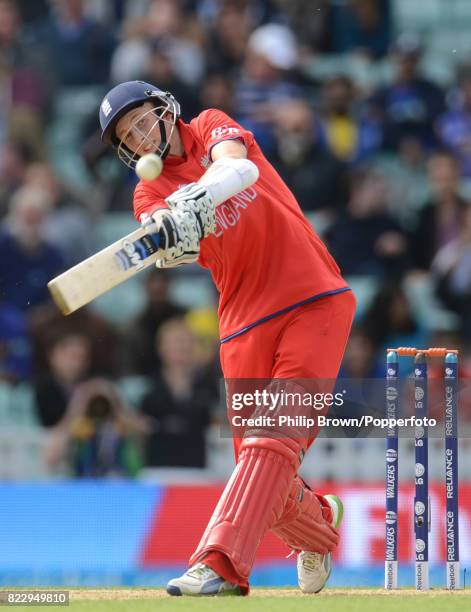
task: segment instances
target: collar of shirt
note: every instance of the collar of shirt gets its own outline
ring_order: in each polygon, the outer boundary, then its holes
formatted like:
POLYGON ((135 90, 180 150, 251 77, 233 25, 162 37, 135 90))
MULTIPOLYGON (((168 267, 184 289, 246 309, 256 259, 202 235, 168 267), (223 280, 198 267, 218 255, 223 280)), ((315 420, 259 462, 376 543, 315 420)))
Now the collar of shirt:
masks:
POLYGON ((191 163, 192 152, 196 145, 194 137, 189 126, 180 119, 179 119, 176 125, 182 141, 184 152, 182 156, 170 155, 165 159, 164 165, 165 169, 171 172, 176 170, 181 171, 184 164, 191 163))

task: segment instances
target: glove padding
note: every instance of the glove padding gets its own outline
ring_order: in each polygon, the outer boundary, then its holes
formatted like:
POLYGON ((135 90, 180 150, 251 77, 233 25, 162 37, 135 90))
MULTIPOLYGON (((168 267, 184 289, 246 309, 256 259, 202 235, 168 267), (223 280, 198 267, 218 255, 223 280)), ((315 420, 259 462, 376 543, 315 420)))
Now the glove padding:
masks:
POLYGON ((215 205, 211 195, 206 187, 197 183, 191 183, 176 191, 165 199, 171 210, 191 211, 195 214, 198 225, 198 234, 201 240, 216 231, 216 226, 215 205))
POLYGON ((196 262, 199 256, 200 248, 200 239, 198 233, 198 222, 195 215, 192 211, 159 209, 151 216, 141 217, 141 222, 146 231, 159 234, 159 257, 156 261, 156 268, 171 268, 196 262))
POLYGON ((166 200, 170 209, 159 209, 151 216, 143 215, 141 222, 147 231, 159 234, 160 241, 159 250, 162 254, 156 262, 156 266, 160 268, 169 268, 198 261, 200 249, 200 240, 208 236, 216 230, 215 207, 211 195, 205 187, 196 183, 191 183, 172 193, 166 200))

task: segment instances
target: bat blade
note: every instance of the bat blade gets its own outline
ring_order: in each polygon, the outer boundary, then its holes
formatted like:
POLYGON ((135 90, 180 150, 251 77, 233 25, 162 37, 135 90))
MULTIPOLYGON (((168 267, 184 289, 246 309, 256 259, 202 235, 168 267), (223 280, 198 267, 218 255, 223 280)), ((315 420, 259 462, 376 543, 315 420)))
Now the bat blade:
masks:
POLYGON ((138 228, 133 232, 88 258, 51 280, 47 285, 52 297, 62 313, 66 315, 70 314, 154 263, 158 258, 159 238, 158 234, 147 233, 143 228, 138 228))
MULTIPOLYGON (((142 227, 133 232, 68 270, 49 282, 48 287, 52 297, 63 314, 69 314, 123 282, 154 263, 158 259, 159 239, 158 234, 147 233, 142 227)), ((214 194, 210 179, 209 184, 201 179, 200 184, 206 185, 216 206, 246 189, 254 181, 250 171, 239 175, 239 185, 232 184, 230 192, 225 189, 214 194)))

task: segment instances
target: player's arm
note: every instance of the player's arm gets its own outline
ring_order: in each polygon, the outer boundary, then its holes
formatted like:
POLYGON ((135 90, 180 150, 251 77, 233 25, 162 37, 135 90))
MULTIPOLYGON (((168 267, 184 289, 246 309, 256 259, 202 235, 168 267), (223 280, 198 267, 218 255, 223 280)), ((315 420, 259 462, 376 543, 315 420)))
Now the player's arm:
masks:
POLYGON ((258 179, 259 173, 257 166, 247 158, 247 150, 242 142, 235 140, 227 140, 215 144, 210 151, 213 163, 196 183, 191 183, 173 193, 166 200, 171 212, 161 209, 152 215, 152 221, 156 223, 162 238, 163 251, 165 256, 157 261, 157 267, 171 267, 196 261, 199 255, 199 242, 216 230, 215 207, 250 186, 258 179))
POLYGON ((198 181, 198 184, 209 185, 216 180, 222 166, 226 164, 226 160, 247 160, 247 150, 243 142, 239 140, 226 140, 213 145, 210 151, 210 155, 212 163, 211 165, 198 181))
POLYGON ((213 162, 209 169, 204 173, 196 183, 191 183, 178 190, 166 198, 167 203, 172 211, 178 211, 182 212, 191 211, 196 214, 198 222, 198 234, 200 239, 204 238, 215 231, 216 227, 215 210, 216 206, 244 190, 251 185, 258 179, 259 173, 257 166, 247 158, 247 149, 241 141, 235 140, 227 140, 215 144, 210 151, 211 158, 213 162))
MULTIPOLYGON (((215 206, 227 200, 252 185, 258 179, 259 173, 257 166, 247 158, 247 150, 243 142, 239 140, 225 140, 213 145, 210 151, 210 155, 213 163, 197 182, 189 185, 177 191, 166 199, 171 208, 177 205, 183 205, 187 202, 196 199, 194 195, 202 193, 201 186, 205 191, 204 196, 210 198, 215 206)), ((212 232, 205 232, 205 236, 212 232)))
MULTIPOLYGON (((210 152, 212 162, 225 157, 234 158, 247 158, 247 149, 244 143, 238 139, 231 140, 225 140, 213 145, 210 152)), ((212 166, 207 170, 207 173, 211 171, 212 166)))

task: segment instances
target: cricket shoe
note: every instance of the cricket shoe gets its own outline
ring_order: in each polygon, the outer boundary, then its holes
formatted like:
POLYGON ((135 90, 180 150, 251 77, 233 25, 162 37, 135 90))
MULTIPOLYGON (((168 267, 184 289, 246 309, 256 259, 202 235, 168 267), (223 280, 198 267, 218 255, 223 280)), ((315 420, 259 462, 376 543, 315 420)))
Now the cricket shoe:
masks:
MULTIPOLYGON (((303 593, 318 593, 323 589, 330 576, 332 569, 332 555, 330 552, 326 554, 304 551, 302 551, 298 554, 297 561, 298 583, 303 593)), ((343 505, 340 499, 334 495, 326 495, 325 498, 332 510, 333 516, 332 525, 338 529, 343 517, 343 505)))
POLYGON ((167 591, 170 595, 175 596, 189 595, 194 596, 234 595, 241 595, 241 591, 238 585, 228 582, 208 566, 200 562, 191 567, 181 577, 170 580, 167 585, 167 591))

